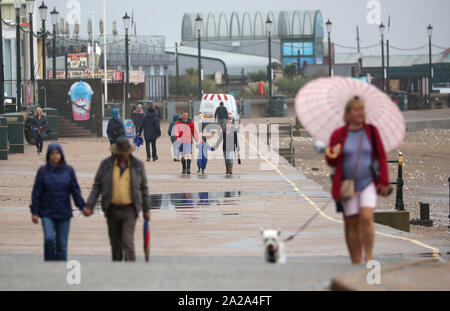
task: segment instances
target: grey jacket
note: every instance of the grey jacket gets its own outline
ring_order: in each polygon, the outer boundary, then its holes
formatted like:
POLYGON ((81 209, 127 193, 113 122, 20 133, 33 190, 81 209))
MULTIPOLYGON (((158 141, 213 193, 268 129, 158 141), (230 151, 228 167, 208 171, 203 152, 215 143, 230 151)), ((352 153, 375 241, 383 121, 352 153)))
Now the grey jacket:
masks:
MULTIPOLYGON (((102 197, 101 203, 103 212, 107 218, 112 196, 113 167, 114 165, 114 156, 112 156, 104 160, 103 160, 96 174, 92 190, 88 199, 86 207, 92 209, 94 208, 98 197, 101 195, 102 197)), ((133 201, 136 211, 137 216, 142 209, 144 213, 150 210, 151 204, 144 164, 134 156, 130 155, 130 170, 131 192, 133 201)))

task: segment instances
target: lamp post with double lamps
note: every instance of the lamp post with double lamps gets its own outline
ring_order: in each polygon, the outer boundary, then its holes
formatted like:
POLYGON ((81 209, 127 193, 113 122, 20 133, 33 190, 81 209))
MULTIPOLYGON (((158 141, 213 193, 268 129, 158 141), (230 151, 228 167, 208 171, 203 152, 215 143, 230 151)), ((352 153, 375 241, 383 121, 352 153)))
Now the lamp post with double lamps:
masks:
POLYGON ((379 27, 379 29, 381 37, 381 41, 382 57, 382 69, 383 85, 383 89, 386 93, 386 81, 385 68, 385 64, 384 47, 384 43, 385 27, 383 23, 381 23, 379 27))
POLYGON ((42 79, 47 79, 47 66, 46 45, 46 21, 48 12, 48 8, 43 1, 41 5, 39 8, 39 13, 42 24, 42 30, 41 34, 42 38, 42 65, 43 71, 42 69, 43 76, 42 74, 42 79))
POLYGON ((429 92, 427 93, 431 94, 432 92, 433 87, 432 84, 433 73, 432 64, 432 40, 433 28, 430 23, 430 25, 427 28, 427 32, 429 39, 429 92))
POLYGON ((198 14, 195 20, 195 29, 197 37, 198 45, 198 94, 200 101, 202 98, 202 93, 203 95, 202 86, 202 77, 201 56, 201 31, 203 27, 203 19, 201 18, 199 14, 198 14))
POLYGON ((29 15, 29 27, 30 53, 30 81, 33 82, 35 81, 34 64, 34 44, 33 23, 33 17, 35 5, 35 0, 27 0, 27 11, 29 15))
POLYGON ((129 49, 128 32, 130 25, 131 19, 127 14, 127 12, 123 18, 123 23, 125 31, 125 48, 126 66, 125 75, 126 73, 125 88, 125 107, 129 106, 130 95, 129 84, 129 49))
POLYGON ((332 67, 331 50, 331 35, 332 27, 332 23, 328 18, 328 21, 326 23, 326 27, 328 35, 328 57, 329 73, 330 78, 332 75, 332 67))
POLYGON ((14 0, 14 7, 16 11, 16 96, 17 112, 21 112, 22 108, 21 103, 21 91, 22 93, 21 84, 21 49, 20 26, 20 10, 22 5, 22 1, 20 0, 14 0))
POLYGON ((58 10, 57 12, 55 6, 53 10, 50 14, 53 27, 53 47, 52 51, 53 57, 53 66, 52 64, 53 74, 52 79, 55 80, 56 78, 56 38, 57 34, 56 29, 58 22, 59 14, 58 10))
MULTIPOLYGON (((3 39, 1 39, 0 42, 0 114, 1 114, 5 113, 4 106, 4 75, 3 54, 3 39)), ((2 29, 3 21, 0 19, 0 37, 3 38, 3 34, 2 29)), ((2 16, 1 4, 1 0, 0 1, 0 17, 2 16)))
POLYGON ((266 24, 266 28, 268 36, 268 55, 269 59, 268 70, 269 92, 269 97, 273 97, 272 69, 272 63, 271 44, 271 36, 273 29, 273 23, 269 16, 268 18, 267 16, 266 24))

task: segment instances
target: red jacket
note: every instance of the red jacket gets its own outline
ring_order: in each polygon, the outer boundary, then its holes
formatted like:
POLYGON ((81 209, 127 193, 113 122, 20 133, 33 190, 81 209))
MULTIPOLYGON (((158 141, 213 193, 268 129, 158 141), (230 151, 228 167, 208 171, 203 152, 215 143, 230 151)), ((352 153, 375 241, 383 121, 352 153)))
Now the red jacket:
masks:
MULTIPOLYGON (((342 179, 343 151, 348 132, 348 126, 345 126, 334 131, 331 137, 329 146, 330 150, 340 142, 342 146, 341 152, 337 158, 333 159, 326 155, 326 161, 330 166, 335 168, 332 186, 332 196, 336 201, 340 201, 340 191, 342 179)), ((381 193, 377 186, 389 186, 390 184, 389 174, 386 154, 378 129, 373 125, 377 145, 378 159, 380 167, 380 176, 379 180, 374 179, 374 181, 379 193, 381 193)), ((371 145, 374 146, 372 139, 372 132, 369 125, 365 124, 365 129, 371 145)), ((372 158, 376 157, 375 156, 374 148, 372 147, 372 158)))
POLYGON ((181 119, 180 119, 175 123, 174 128, 174 133, 175 139, 181 138, 182 143, 192 143, 194 138, 196 142, 197 140, 198 142, 198 134, 195 128, 195 126, 194 122, 189 119, 185 122, 181 119))

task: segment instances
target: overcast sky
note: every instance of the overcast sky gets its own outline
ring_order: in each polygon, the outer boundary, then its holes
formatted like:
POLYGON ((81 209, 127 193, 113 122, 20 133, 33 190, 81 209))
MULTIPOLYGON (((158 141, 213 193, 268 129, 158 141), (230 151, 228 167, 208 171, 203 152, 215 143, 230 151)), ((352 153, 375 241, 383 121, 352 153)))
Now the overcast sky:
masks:
MULTIPOLYGON (((312 1, 292 0, 176 0, 157 1, 147 0, 106 0, 107 6, 107 33, 111 34, 113 20, 117 20, 119 33, 123 32, 122 16, 127 12, 130 16, 133 8, 137 26, 137 35, 162 35, 166 37, 166 46, 173 46, 175 41, 181 41, 181 25, 183 14, 187 12, 218 13, 222 11, 229 13, 233 11, 242 12, 246 11, 253 12, 259 10, 263 12, 286 10, 321 10, 325 21, 329 18, 333 23, 332 37, 334 42, 343 45, 356 47, 356 25, 360 27, 361 47, 374 45, 380 40, 378 26, 369 24, 366 17, 370 11, 367 7, 368 2, 377 0, 316 0, 312 1)), ((422 46, 428 43, 426 28, 430 22, 434 28, 433 40, 436 45, 450 48, 450 0, 378 0, 381 4, 382 21, 387 25, 388 15, 391 15, 391 43, 394 47, 405 48, 413 48, 422 46)), ((67 16, 70 10, 66 6, 78 1, 81 5, 81 36, 87 36, 87 21, 91 11, 95 11, 95 32, 99 34, 98 19, 103 15, 102 0, 45 0, 46 5, 52 9, 54 5, 63 17, 67 16)), ((381 54, 380 48, 362 50, 366 55, 381 54)), ((428 54, 427 48, 411 52, 417 54, 428 54)), ((350 49, 337 48, 338 53, 355 51, 350 49)), ((392 50, 392 54, 404 54, 408 52, 392 50)), ((42 0, 36 0, 38 7, 42 0)), ((434 54, 442 50, 434 49, 434 54)))

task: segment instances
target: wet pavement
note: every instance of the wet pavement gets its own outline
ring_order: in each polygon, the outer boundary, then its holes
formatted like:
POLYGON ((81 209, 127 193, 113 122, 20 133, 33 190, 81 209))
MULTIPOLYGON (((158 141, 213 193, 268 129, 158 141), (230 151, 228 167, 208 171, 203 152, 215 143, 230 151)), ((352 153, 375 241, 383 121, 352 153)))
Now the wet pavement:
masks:
MULTIPOLYGON (((69 246, 69 258, 82 258, 87 272, 86 289, 132 289, 136 286, 143 289, 255 289, 326 289, 333 274, 362 269, 349 266, 342 225, 342 215, 337 214, 332 204, 301 233, 292 241, 286 244, 287 264, 280 266, 264 264, 260 229, 280 229, 284 238, 293 233, 330 199, 328 192, 281 158, 279 163, 270 162, 275 158, 271 153, 257 159, 243 159, 243 164, 234 166, 233 176, 225 177, 223 160, 213 159, 208 163, 207 175, 180 176, 181 164, 171 159, 169 138, 163 136, 158 142, 159 161, 145 163, 152 201, 151 242, 152 264, 141 263, 135 265, 105 264, 109 260, 110 250, 105 219, 99 211, 88 219, 76 213, 71 223, 69 246)), ((26 146, 26 154, 11 155, 9 160, 0 164, 0 288, 51 289, 56 288, 60 277, 56 270, 65 269, 63 264, 42 264, 42 226, 31 224, 28 206, 36 169, 43 163, 32 146, 26 146), (27 281, 26 277, 32 270, 33 278, 27 281)), ((447 242, 426 239, 419 235, 407 233, 376 224, 375 255, 388 262, 420 257, 447 242)), ((100 139, 74 140, 62 140, 68 163, 75 168, 84 197, 88 196, 99 162, 108 155, 107 142, 100 139)), ((135 241, 138 258, 142 261, 142 217, 136 225, 135 241)), ((142 160, 146 157, 141 150, 135 155, 142 160)))

